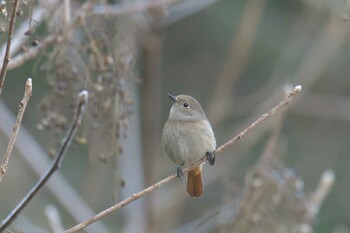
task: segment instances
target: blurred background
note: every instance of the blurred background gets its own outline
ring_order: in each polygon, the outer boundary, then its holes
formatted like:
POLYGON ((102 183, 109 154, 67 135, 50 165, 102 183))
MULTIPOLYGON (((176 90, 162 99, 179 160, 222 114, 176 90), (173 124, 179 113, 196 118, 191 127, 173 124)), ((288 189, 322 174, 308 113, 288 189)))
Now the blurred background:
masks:
MULTIPOLYGON (((0 152, 5 151, 27 78, 33 78, 33 94, 28 105, 6 175, 0 185, 0 219, 4 219, 49 166, 71 121, 78 91, 88 89, 90 96, 88 110, 75 141, 68 151, 61 168, 24 210, 10 228, 11 232, 61 232, 55 223, 67 229, 175 172, 177 167, 167 158, 160 145, 162 129, 172 104, 165 93, 192 95, 200 102, 212 125, 219 145, 229 140, 278 103, 294 85, 302 85, 303 90, 292 102, 286 111, 268 120, 244 138, 217 155, 215 167, 204 165, 204 197, 199 199, 188 198, 184 181, 175 180, 87 228, 86 232, 330 232, 342 233, 349 232, 350 222, 349 182, 350 120, 350 68, 349 23, 350 3, 346 0, 325 1, 321 0, 279 1, 273 0, 239 0, 89 1, 20 0, 9 66, 0 102, 0 152), (320 180, 325 171, 334 172, 335 182, 328 196, 320 201, 321 207, 311 216, 307 215, 320 180), (285 206, 278 205, 278 212, 262 197, 262 193, 267 196, 280 195, 285 206), (257 175, 267 186, 259 190, 250 188, 257 175), (269 162, 263 160, 265 154, 271 154, 269 162)), ((9 18, 14 1, 1 1, 2 7, 0 25, 5 31, 0 36, 2 62, 7 39, 9 18)))

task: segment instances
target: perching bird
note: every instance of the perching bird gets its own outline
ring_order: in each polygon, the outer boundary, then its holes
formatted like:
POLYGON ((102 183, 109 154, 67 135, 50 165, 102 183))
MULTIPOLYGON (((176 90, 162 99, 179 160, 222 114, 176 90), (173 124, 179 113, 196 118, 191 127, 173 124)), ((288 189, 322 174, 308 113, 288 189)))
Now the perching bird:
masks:
MULTIPOLYGON (((167 154, 172 161, 179 166, 177 170, 180 178, 182 174, 181 166, 193 163, 206 155, 211 166, 215 163, 215 158, 211 152, 215 150, 216 146, 216 140, 211 125, 198 101, 192 97, 187 95, 182 95, 174 96, 168 93, 168 95, 173 102, 168 119, 164 126, 162 138, 162 144, 167 154)), ((192 197, 201 197, 203 194, 203 188, 201 175, 202 165, 199 165, 188 172, 187 189, 188 194, 192 197)))

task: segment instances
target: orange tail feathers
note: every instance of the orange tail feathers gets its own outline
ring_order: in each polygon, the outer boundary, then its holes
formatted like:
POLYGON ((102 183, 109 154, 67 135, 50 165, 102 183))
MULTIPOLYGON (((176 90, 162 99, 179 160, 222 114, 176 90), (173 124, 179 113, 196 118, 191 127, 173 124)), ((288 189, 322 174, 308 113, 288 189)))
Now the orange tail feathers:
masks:
POLYGON ((187 193, 192 197, 201 197, 203 194, 203 188, 201 174, 202 166, 199 166, 193 169, 188 172, 187 189, 187 193))

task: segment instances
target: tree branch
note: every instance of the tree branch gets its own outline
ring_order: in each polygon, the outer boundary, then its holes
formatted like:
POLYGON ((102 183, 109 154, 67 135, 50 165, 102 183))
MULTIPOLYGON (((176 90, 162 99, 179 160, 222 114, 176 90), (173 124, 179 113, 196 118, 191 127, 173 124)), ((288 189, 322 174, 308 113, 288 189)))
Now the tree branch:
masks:
POLYGON ((54 173, 54 172, 60 168, 62 160, 63 160, 66 153, 71 143, 74 138, 77 128, 81 124, 83 115, 85 112, 86 105, 88 101, 88 93, 85 89, 79 93, 78 99, 78 103, 76 109, 75 115, 71 124, 66 134, 61 143, 61 146, 57 155, 50 168, 40 179, 32 188, 26 195, 10 213, 1 224, 0 228, 0 232, 4 231, 11 223, 16 217, 31 200, 45 184, 48 180, 54 173))
POLYGON ((277 105, 268 112, 264 114, 257 120, 239 134, 224 144, 219 147, 213 152, 214 154, 219 153, 232 144, 241 139, 252 130, 257 126, 262 123, 267 119, 271 117, 281 110, 287 105, 289 104, 292 98, 292 97, 301 92, 301 86, 299 86, 301 85, 295 86, 291 92, 277 105))
MULTIPOLYGON (((177 178, 177 173, 171 175, 152 185, 141 191, 136 193, 124 200, 112 206, 101 212, 89 219, 65 231, 65 233, 72 233, 77 232, 84 229, 89 225, 97 221, 111 213, 134 201, 168 183, 176 178, 177 178)), ((264 114, 248 127, 239 134, 221 146, 216 149, 212 154, 216 154, 221 152, 229 146, 241 139, 250 132, 267 119, 271 117, 286 107, 291 101, 294 96, 300 93, 301 89, 300 85, 294 87, 294 89, 278 104, 268 112, 264 114)), ((203 158, 183 168, 181 172, 187 172, 191 169, 201 164, 207 160, 206 155, 203 158)))
POLYGON ((7 66, 9 62, 9 58, 11 46, 11 43, 14 30, 14 27, 16 19, 18 6, 19 0, 15 0, 13 4, 13 7, 10 21, 9 28, 8 40, 7 41, 6 49, 3 61, 2 67, 0 73, 0 96, 2 91, 2 89, 4 84, 7 68, 7 66))
POLYGON ((28 78, 26 82, 24 96, 20 103, 18 112, 12 134, 11 133, 10 139, 1 164, 0 165, 0 182, 1 182, 6 172, 8 165, 11 153, 15 143, 20 127, 26 107, 32 93, 32 79, 28 78))
MULTIPOLYGON (((21 53, 12 58, 8 65, 8 69, 10 70, 22 65, 29 60, 33 59, 38 56, 41 52, 49 46, 56 42, 60 42, 65 39, 66 35, 68 35, 71 30, 73 30, 79 20, 85 17, 90 9, 91 5, 90 1, 87 1, 81 8, 72 19, 68 22, 66 22, 65 26, 62 31, 57 32, 49 35, 45 38, 41 40, 38 46, 31 48, 26 52, 21 53)), ((154 1, 145 3, 143 2, 139 2, 123 4, 118 4, 104 5, 106 4, 95 5, 92 10, 94 15, 107 14, 113 14, 115 17, 116 15, 131 14, 137 12, 144 11, 152 8, 161 6, 165 4, 174 4, 180 1, 178 0, 162 0, 160 1, 154 1)))
POLYGON ((75 27, 77 22, 86 16, 90 10, 92 6, 92 0, 88 1, 86 1, 79 10, 71 21, 65 25, 65 26, 62 30, 55 33, 49 35, 44 39, 42 40, 38 46, 34 47, 33 47, 26 52, 17 55, 17 56, 13 57, 10 63, 9 64, 9 69, 13 69, 23 64, 27 61, 34 58, 47 47, 56 42, 59 43, 63 41, 75 27))

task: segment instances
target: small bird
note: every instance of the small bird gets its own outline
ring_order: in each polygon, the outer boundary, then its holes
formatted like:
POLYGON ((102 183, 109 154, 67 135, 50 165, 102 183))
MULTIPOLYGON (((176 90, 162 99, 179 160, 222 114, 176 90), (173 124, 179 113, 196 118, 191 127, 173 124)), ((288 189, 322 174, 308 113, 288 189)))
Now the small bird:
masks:
MULTIPOLYGON (((181 167, 184 165, 190 164, 200 159, 205 155, 206 155, 210 165, 214 165, 215 161, 215 157, 212 153, 216 147, 216 140, 211 125, 198 101, 193 97, 186 95, 182 95, 174 96, 170 94, 167 94, 173 102, 168 119, 163 129, 162 140, 162 145, 166 153, 173 162, 179 166, 177 170, 178 175, 181 179, 182 174, 181 167)), ((203 193, 202 176, 201 178, 202 165, 199 165, 188 172, 187 187, 187 193, 192 197, 201 197, 203 193)))

